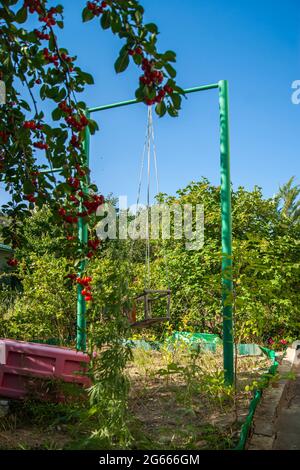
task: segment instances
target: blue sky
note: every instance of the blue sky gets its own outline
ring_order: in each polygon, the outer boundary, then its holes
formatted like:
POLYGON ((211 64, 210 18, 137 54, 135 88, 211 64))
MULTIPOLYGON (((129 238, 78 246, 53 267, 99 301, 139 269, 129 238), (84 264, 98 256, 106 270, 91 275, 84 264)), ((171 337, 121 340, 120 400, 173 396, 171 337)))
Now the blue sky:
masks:
MULTIPOLYGON (((230 89, 230 109, 232 181, 235 188, 241 185, 250 190, 255 185, 262 186, 265 196, 270 196, 293 175, 297 175, 299 183, 300 131, 300 107, 291 103, 291 83, 300 77, 300 17, 299 0, 163 0, 142 0, 146 13, 146 20, 157 23, 160 31, 159 44, 161 50, 172 49, 177 52, 178 83, 184 88, 228 79, 230 89)), ((155 119, 155 126, 161 190, 170 194, 203 176, 207 177, 212 183, 219 185, 218 98, 216 90, 192 95, 184 102, 179 118, 155 119)), ((127 195, 131 204, 136 198, 140 158, 144 140, 147 110, 144 104, 102 112, 95 116, 100 126, 100 132, 91 139, 91 163, 92 177, 104 194, 127 195)), ((139 72, 133 64, 125 74, 115 75, 113 65, 122 41, 99 28, 98 21, 82 24, 80 12, 83 1, 63 0, 65 8, 65 30, 60 33, 60 45, 68 48, 71 54, 77 54, 79 65, 94 76, 96 85, 88 87, 82 98, 91 106, 99 105, 133 98, 139 72)))

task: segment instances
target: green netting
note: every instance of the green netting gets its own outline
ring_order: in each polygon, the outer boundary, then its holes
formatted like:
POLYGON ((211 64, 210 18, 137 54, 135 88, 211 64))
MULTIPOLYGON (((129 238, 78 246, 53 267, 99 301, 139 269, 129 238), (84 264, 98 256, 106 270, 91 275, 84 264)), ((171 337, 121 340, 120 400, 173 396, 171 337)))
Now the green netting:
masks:
MULTIPOLYGON (((191 351, 205 351, 216 352, 217 346, 222 345, 222 340, 217 334, 182 332, 176 331, 164 341, 166 343, 161 343, 157 341, 131 340, 126 341, 127 344, 134 348, 140 348, 146 350, 159 350, 163 345, 170 349, 173 349, 179 345, 187 346, 191 351)), ((255 344, 237 344, 237 351, 239 355, 248 356, 257 356, 262 354, 262 351, 272 359, 274 358, 269 355, 273 352, 265 348, 261 347, 255 344)))
POLYGON ((262 354, 262 350, 261 349, 258 345, 254 344, 238 344, 237 347, 237 351, 239 355, 252 356, 258 356, 262 354))
POLYGON ((222 344, 222 341, 219 336, 215 334, 203 333, 179 332, 174 332, 166 341, 170 343, 175 347, 175 343, 179 344, 178 343, 186 345, 192 350, 200 351, 203 350, 214 352, 216 352, 217 345, 222 344))
POLYGON ((216 334, 202 333, 180 332, 174 332, 169 338, 170 340, 179 341, 183 341, 188 343, 201 342, 212 343, 217 344, 221 344, 222 342, 221 338, 217 335, 216 334))

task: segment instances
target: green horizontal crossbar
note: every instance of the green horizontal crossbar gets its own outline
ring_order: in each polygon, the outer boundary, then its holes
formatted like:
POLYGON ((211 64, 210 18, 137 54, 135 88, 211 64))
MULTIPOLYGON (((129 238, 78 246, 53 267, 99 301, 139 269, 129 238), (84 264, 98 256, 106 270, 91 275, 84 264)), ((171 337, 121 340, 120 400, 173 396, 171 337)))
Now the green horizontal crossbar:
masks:
MULTIPOLYGON (((129 100, 101 106, 88 109, 88 113, 92 113, 120 107, 122 107, 134 104, 140 103, 142 101, 135 99, 131 99, 133 100, 129 100)), ((187 94, 219 88, 219 84, 218 83, 214 83, 214 84, 203 85, 201 86, 190 88, 184 90, 184 93, 187 94)), ((57 168, 59 169, 45 170, 40 171, 41 174, 55 173, 59 172, 63 170, 63 168, 57 168)))
MULTIPOLYGON (((132 99, 134 100, 129 100, 101 106, 87 109, 89 113, 92 113, 102 111, 115 108, 122 107, 134 104, 140 103, 141 101, 137 99, 132 99)), ((219 84, 217 82, 216 84, 212 84, 204 85, 197 87, 189 88, 184 90, 185 95, 186 94, 215 89, 219 88, 219 84)))
POLYGON ((38 173, 45 174, 52 173, 56 173, 61 171, 64 169, 62 168, 57 168, 55 169, 42 170, 38 173))

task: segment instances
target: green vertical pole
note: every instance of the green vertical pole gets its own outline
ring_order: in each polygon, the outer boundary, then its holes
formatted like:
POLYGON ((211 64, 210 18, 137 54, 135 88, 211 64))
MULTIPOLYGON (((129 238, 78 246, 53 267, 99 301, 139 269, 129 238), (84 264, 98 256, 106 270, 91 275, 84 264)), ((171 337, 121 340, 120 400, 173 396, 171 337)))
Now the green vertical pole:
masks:
MULTIPOLYGON (((86 349, 86 302, 84 298, 81 293, 82 289, 82 285, 78 284, 77 291, 77 349, 84 352, 86 349)), ((78 223, 78 236, 81 246, 84 247, 88 244, 88 223, 83 219, 85 218, 80 217, 78 223)), ((86 127, 84 145, 84 165, 89 167, 90 135, 89 129, 90 128, 86 127)), ((80 265, 78 276, 82 276, 85 268, 86 262, 83 260, 80 265)), ((83 192, 87 192, 88 175, 87 180, 84 184, 82 188, 83 192)), ((86 112, 86 116, 89 120, 90 116, 89 112, 86 112)), ((80 211, 84 210, 82 204, 80 206, 80 211)))
POLYGON ((219 84, 220 125, 220 146, 221 168, 221 206, 222 228, 222 298, 223 320, 223 339, 224 365, 225 383, 232 386, 234 382, 234 346, 233 323, 233 310, 232 306, 233 294, 232 269, 232 225, 231 202, 230 153, 229 126, 228 85, 227 80, 221 80, 219 84))

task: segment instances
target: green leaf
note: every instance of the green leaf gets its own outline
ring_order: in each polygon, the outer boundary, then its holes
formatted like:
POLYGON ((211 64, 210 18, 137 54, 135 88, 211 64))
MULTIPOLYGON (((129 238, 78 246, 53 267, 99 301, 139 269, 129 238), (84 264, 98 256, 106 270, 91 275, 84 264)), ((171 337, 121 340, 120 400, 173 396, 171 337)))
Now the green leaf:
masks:
POLYGON ((186 95, 184 89, 183 89, 177 85, 176 85, 172 88, 174 88, 174 92, 175 90, 176 92, 185 96, 186 95))
POLYGON ((82 12, 82 18, 83 22, 87 22, 93 19, 94 18, 94 14, 86 7, 85 7, 82 12))
POLYGON ((52 113, 52 118, 55 122, 56 121, 60 120, 62 116, 62 112, 60 108, 56 108, 52 113))
POLYGON ((125 71, 129 64, 129 57, 128 52, 127 50, 123 50, 123 52, 121 51, 120 55, 114 65, 116 73, 120 73, 124 71, 125 71))
POLYGON ((23 189, 25 194, 31 194, 35 192, 35 187, 30 180, 25 180, 27 181, 24 181, 23 185, 23 189))
POLYGON ((141 65, 143 58, 141 55, 135 54, 133 57, 133 59, 135 63, 135 64, 140 65, 141 65))
POLYGON ((109 28, 111 24, 111 20, 110 11, 105 11, 102 16, 100 20, 100 23, 103 29, 107 29, 109 28))
POLYGON ((156 34, 158 34, 158 28, 156 24, 152 23, 147 23, 149 24, 145 24, 145 28, 150 32, 156 34))
POLYGON ((155 52, 155 46, 152 44, 147 42, 144 44, 144 48, 146 52, 150 54, 154 54, 155 52))
POLYGON ((176 53, 173 51, 170 50, 166 51, 163 55, 163 59, 170 62, 176 62, 176 53))
POLYGON ((58 102, 59 102, 65 99, 67 95, 66 89, 64 88, 62 88, 59 92, 57 96, 55 97, 55 101, 58 102))
POLYGON ((84 72, 80 70, 80 72, 78 72, 79 77, 87 84, 91 85, 94 84, 94 80, 92 75, 88 73, 84 72))
POLYGON ((143 97, 145 97, 149 99, 154 99, 156 95, 156 91, 155 88, 151 87, 151 89, 149 86, 145 85, 142 90, 143 90, 143 97))
POLYGON ((42 100, 45 100, 46 96, 46 93, 47 87, 44 83, 44 86, 43 84, 40 90, 40 96, 42 100))
POLYGON ((177 73, 176 74, 176 70, 168 63, 165 63, 164 66, 165 69, 170 76, 171 78, 175 78, 177 73))
POLYGON ((182 99, 180 95, 176 93, 174 93, 171 95, 171 99, 172 101, 174 106, 177 110, 180 109, 181 105, 182 99))
POLYGON ((97 122, 93 120, 89 120, 89 122, 88 126, 91 134, 94 135, 97 130, 99 130, 99 127, 97 122))
POLYGON ((122 23, 120 18, 118 14, 115 14, 111 13, 111 27, 112 31, 114 34, 119 33, 122 29, 122 23))
POLYGON ((26 111, 31 111, 31 108, 29 104, 24 100, 20 100, 19 103, 19 104, 22 108, 28 110, 26 111))
POLYGON ((135 92, 135 97, 139 100, 143 100, 144 98, 143 88, 141 87, 139 87, 135 92))
POLYGON ((20 24, 24 23, 27 19, 27 7, 23 6, 16 14, 15 17, 15 21, 20 24))
POLYGON ((173 106, 169 106, 167 109, 168 113, 171 117, 178 117, 178 113, 177 108, 176 110, 173 106))
POLYGON ((77 103, 77 108, 79 108, 85 110, 87 107, 86 103, 82 101, 81 101, 77 103))
POLYGON ((136 23, 138 24, 136 25, 140 25, 142 21, 143 17, 142 18, 142 13, 138 10, 136 10, 134 14, 136 23))
POLYGON ((63 6, 62 5, 58 5, 54 8, 56 8, 57 13, 62 14, 63 12, 63 6))
POLYGON ((161 117, 163 117, 166 113, 167 109, 165 104, 163 100, 161 103, 158 103, 155 109, 156 113, 161 117))

